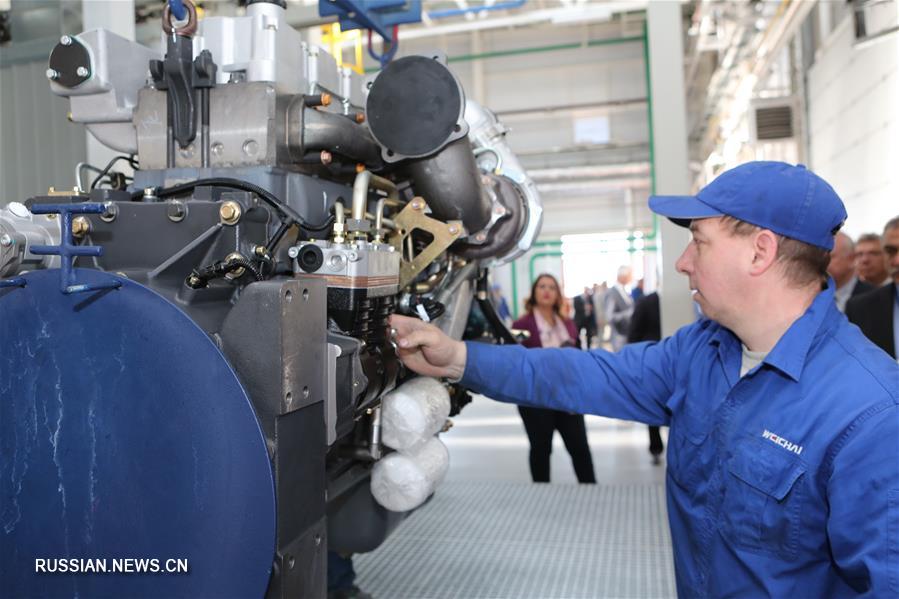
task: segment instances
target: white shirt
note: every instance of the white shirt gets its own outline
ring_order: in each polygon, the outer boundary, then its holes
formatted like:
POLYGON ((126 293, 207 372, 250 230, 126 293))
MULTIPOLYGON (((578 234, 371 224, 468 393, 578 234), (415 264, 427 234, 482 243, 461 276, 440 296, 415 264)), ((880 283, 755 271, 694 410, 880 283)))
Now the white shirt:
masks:
POLYGON ((836 289, 834 294, 837 307, 841 312, 845 312, 845 307, 853 292, 859 280, 857 276, 853 276, 846 284, 836 289))

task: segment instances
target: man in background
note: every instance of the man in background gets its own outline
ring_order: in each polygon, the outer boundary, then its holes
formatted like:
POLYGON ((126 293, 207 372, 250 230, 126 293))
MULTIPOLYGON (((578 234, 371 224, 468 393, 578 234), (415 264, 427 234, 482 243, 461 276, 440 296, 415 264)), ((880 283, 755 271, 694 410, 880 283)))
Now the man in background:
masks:
POLYGON ((856 244, 856 251, 858 275, 860 279, 874 287, 878 287, 889 282, 889 275, 887 267, 887 260, 883 249, 881 237, 875 233, 868 233, 860 236, 856 244))
POLYGON ((849 300, 846 309, 847 318, 862 330, 866 337, 896 359, 899 352, 899 292, 897 288, 899 284, 899 215, 887 223, 884 230, 881 249, 888 258, 889 271, 891 282, 872 291, 849 300))
POLYGON ((634 304, 631 294, 627 287, 632 279, 632 271, 630 266, 623 265, 618 268, 617 280, 615 284, 606 295, 604 309, 605 317, 611 328, 611 345, 613 351, 618 351, 626 344, 628 332, 634 304))
POLYGON ((834 280, 836 285, 835 298, 837 306, 840 311, 845 312, 845 306, 850 297, 853 297, 874 289, 871 285, 859 280, 856 271, 856 252, 855 245, 850 237, 840 231, 835 237, 835 242, 827 272, 834 280))
POLYGON ((583 331, 585 342, 584 349, 590 349, 592 346, 592 340, 596 335, 597 322, 594 314, 593 291, 590 287, 584 287, 583 293, 574 298, 574 322, 577 329, 579 339, 583 331))
MULTIPOLYGON (((660 304, 658 292, 653 292, 636 301, 628 335, 628 343, 637 343, 647 341, 661 341, 660 304)), ((661 436, 659 426, 649 425, 649 450, 654 465, 660 465, 664 446, 661 436)))

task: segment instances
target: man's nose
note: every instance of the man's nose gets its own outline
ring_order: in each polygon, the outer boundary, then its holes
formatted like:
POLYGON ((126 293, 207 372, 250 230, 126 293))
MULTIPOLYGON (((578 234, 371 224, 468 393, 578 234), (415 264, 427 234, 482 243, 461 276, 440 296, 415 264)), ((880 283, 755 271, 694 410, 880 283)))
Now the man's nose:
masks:
POLYGON ((692 268, 692 254, 693 242, 691 241, 675 263, 675 267, 678 272, 685 275, 689 275, 692 268))

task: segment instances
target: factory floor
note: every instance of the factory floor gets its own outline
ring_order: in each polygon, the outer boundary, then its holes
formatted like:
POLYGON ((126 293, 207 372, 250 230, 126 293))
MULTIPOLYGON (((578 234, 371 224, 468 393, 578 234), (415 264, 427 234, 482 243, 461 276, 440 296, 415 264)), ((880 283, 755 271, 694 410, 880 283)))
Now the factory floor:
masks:
POLYGON ((478 397, 454 419, 455 426, 441 437, 450 451, 450 471, 430 502, 410 516, 378 550, 355 558, 359 586, 378 599, 499 598, 656 598, 676 596, 664 492, 664 465, 653 465, 648 450, 648 435, 646 426, 587 416, 587 428, 598 485, 578 485, 567 453, 557 434, 553 447, 550 485, 531 483, 528 465, 528 442, 515 407, 478 397))

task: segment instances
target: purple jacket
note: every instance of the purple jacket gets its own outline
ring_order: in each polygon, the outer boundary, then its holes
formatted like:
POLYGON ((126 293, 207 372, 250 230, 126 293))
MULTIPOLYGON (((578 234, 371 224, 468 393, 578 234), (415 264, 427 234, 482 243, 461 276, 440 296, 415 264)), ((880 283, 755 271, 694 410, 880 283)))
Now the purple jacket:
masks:
MULTIPOLYGON (((517 329, 526 330, 530 332, 530 337, 523 342, 522 345, 529 348, 538 348, 542 347, 539 330, 535 317, 532 312, 513 322, 512 328, 517 329)), ((578 336, 573 320, 562 318, 572 342, 573 342, 577 348, 578 343, 578 336)))

